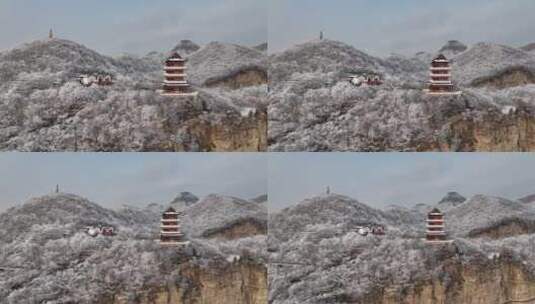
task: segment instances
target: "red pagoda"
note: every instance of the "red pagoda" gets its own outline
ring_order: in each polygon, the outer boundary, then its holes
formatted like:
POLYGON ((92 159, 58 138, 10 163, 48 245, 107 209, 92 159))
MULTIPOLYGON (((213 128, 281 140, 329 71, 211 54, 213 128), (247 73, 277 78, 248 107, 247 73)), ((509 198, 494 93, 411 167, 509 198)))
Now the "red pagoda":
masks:
POLYGON ((196 92, 193 92, 191 88, 186 79, 186 67, 185 65, 186 59, 182 58, 176 51, 165 61, 164 73, 165 79, 163 84, 163 88, 162 95, 173 96, 187 96, 196 95, 196 92))
POLYGON ((188 243, 188 242, 184 240, 184 234, 180 230, 180 221, 179 216, 183 214, 177 212, 171 207, 164 212, 162 216, 161 222, 160 243, 163 245, 184 245, 188 243))
POLYGON ((458 95, 462 93, 459 91, 455 91, 451 79, 451 69, 450 64, 448 60, 444 55, 440 54, 432 61, 430 71, 430 78, 429 87, 427 93, 431 95, 458 95))
POLYGON ((427 222, 426 229, 427 227, 426 236, 426 240, 429 242, 446 242, 446 234, 444 230, 444 215, 441 211, 435 208, 430 212, 428 214, 427 218, 427 222))

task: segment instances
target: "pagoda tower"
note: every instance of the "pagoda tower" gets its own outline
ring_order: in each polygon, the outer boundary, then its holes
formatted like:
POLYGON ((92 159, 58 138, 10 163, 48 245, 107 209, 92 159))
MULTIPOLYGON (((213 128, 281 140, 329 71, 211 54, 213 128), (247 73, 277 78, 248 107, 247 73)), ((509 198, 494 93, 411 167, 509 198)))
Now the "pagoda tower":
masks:
POLYGON ((165 79, 163 85, 163 90, 162 95, 173 96, 183 96, 194 95, 197 93, 192 92, 191 88, 186 79, 186 68, 185 64, 186 60, 180 56, 176 51, 165 61, 164 73, 165 79))
POLYGON ((444 215, 439 209, 435 208, 430 212, 428 214, 427 218, 427 222, 426 229, 427 227, 426 236, 426 240, 429 242, 443 242, 447 241, 446 238, 446 234, 444 230, 444 215))
POLYGON ((190 242, 184 241, 184 234, 180 230, 180 221, 179 217, 183 214, 176 211, 171 206, 162 215, 161 223, 160 242, 163 245, 185 245, 190 242))
POLYGON ((428 91, 427 90, 428 94, 441 95, 457 95, 461 93, 460 91, 455 91, 453 84, 451 80, 451 69, 449 61, 443 54, 440 54, 432 61, 430 69, 430 79, 428 91))

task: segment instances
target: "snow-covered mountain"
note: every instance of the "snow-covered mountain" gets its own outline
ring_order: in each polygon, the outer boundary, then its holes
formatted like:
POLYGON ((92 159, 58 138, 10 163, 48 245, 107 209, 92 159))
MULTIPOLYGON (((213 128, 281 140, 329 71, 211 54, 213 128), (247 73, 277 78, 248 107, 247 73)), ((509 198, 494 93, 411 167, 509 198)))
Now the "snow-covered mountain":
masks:
POLYGON ((525 286, 535 286, 535 253, 532 249, 535 238, 535 230, 519 232, 518 226, 510 225, 509 219, 529 218, 521 204, 501 198, 478 195, 466 201, 457 193, 449 192, 438 205, 454 205, 446 214, 446 228, 453 243, 438 245, 432 245, 424 241, 426 214, 429 206, 425 205, 410 209, 393 205, 382 212, 351 198, 337 195, 324 195, 305 200, 274 214, 270 214, 270 231, 268 241, 271 266, 268 277, 270 285, 269 303, 432 303, 475 303, 479 301, 494 303, 495 299, 521 301, 535 296, 534 292, 525 292, 525 286), (384 236, 362 236, 355 231, 355 225, 367 221, 385 224, 387 228, 384 236), (497 233, 486 230, 474 230, 484 227, 493 227, 494 223, 507 224, 497 233))
POLYGON ((214 195, 208 195, 208 196, 184 210, 185 214, 184 222, 188 232, 193 236, 198 237, 231 239, 260 234, 267 234, 267 207, 253 202, 233 197, 214 195))
MULTIPOLYGON (((222 239, 206 239, 187 234, 191 243, 187 248, 161 247, 158 242, 161 213, 155 204, 145 208, 124 207, 116 211, 104 208, 84 198, 71 194, 58 193, 32 199, 21 205, 10 209, 0 215, 0 297, 0 303, 115 303, 120 302, 153 303, 154 299, 173 297, 187 284, 188 288, 198 288, 198 293, 183 295, 185 301, 195 302, 200 298, 220 297, 224 301, 230 301, 229 297, 237 299, 249 299, 253 297, 261 297, 267 292, 264 262, 267 237, 259 235, 227 241, 222 239), (82 229, 88 225, 109 225, 115 227, 116 235, 91 237, 82 229), (206 291, 203 286, 209 284, 219 285, 218 291, 206 291), (250 276, 257 276, 253 288, 250 281, 250 276), (229 270, 233 273, 232 279, 224 274, 229 270), (230 282, 240 288, 224 286, 230 282), (240 258, 246 262, 239 262, 240 258)), ((202 209, 195 210, 196 221, 207 220, 216 223, 225 222, 225 216, 232 217, 227 221, 236 221, 242 213, 248 215, 247 210, 242 212, 238 203, 233 210, 237 215, 222 212, 216 220, 213 215, 202 216, 202 209)), ((204 224, 197 222, 193 228, 188 226, 191 222, 184 220, 185 232, 195 230, 204 224)))
POLYGON ((519 199, 517 199, 523 203, 530 204, 535 203, 535 194, 530 194, 532 195, 528 195, 523 197, 519 199))
POLYGON ((461 84, 466 86, 480 83, 484 79, 495 77, 499 76, 501 72, 516 68, 522 69, 529 73, 535 72, 535 55, 512 47, 489 43, 477 43, 469 49, 456 57, 452 65, 456 80, 461 84))
POLYGON ((269 222, 269 237, 279 239, 282 241, 288 241, 293 238, 299 238, 312 233, 318 229, 320 230, 326 227, 330 227, 339 234, 344 234, 352 231, 355 232, 355 227, 361 226, 380 225, 384 226, 394 234, 401 233, 414 233, 414 230, 421 229, 422 217, 420 214, 404 208, 390 208, 385 211, 373 208, 352 198, 343 195, 335 194, 328 194, 306 199, 293 206, 270 215, 269 222))
MULTIPOLYGON (((32 42, 0 53, 0 150, 46 151, 80 150, 95 151, 134 151, 257 150, 266 144, 262 131, 266 126, 265 110, 266 102, 266 82, 250 83, 232 74, 248 63, 260 61, 267 56, 255 50, 237 46, 229 47, 225 44, 212 43, 191 54, 188 73, 192 80, 213 77, 234 83, 238 86, 231 91, 227 86, 216 84, 208 88, 201 80, 195 88, 199 93, 197 98, 176 98, 160 96, 159 91, 163 80, 163 55, 156 52, 143 57, 123 55, 114 58, 100 54, 76 42, 60 39, 52 39, 32 42), (112 76, 114 85, 85 87, 78 83, 77 76, 94 74, 112 76), (248 49, 248 52, 224 51, 230 48, 248 49), (255 115, 243 115, 245 109, 255 115), (214 67, 215 62, 224 63, 214 67)), ((193 48, 189 43, 181 43, 177 47, 193 48)), ((265 66, 257 65, 258 69, 265 71, 265 66)))
POLYGON ((520 49, 524 51, 531 52, 535 51, 535 43, 532 43, 528 44, 520 48, 520 49))
POLYGON ((453 68, 452 73, 453 82, 464 93, 460 96, 428 96, 423 91, 429 79, 429 66, 432 55, 422 53, 414 57, 392 55, 384 59, 372 56, 341 42, 326 40, 316 40, 295 46, 279 53, 270 55, 270 90, 268 114, 268 142, 272 151, 490 151, 523 151, 535 149, 535 133, 523 127, 525 123, 535 126, 535 79, 532 75, 535 56, 522 50, 488 43, 480 43, 466 49, 458 42, 449 42, 444 49, 455 53, 451 59, 453 68), (378 74, 384 81, 384 85, 355 87, 348 82, 348 75, 361 74, 378 74))
POLYGON ((466 45, 456 40, 450 40, 437 52, 444 55, 448 58, 451 58, 467 50, 468 48, 466 45))
POLYGON ((268 50, 268 43, 266 42, 264 43, 262 43, 255 46, 253 48, 259 51, 263 52, 267 52, 268 50))
POLYGON ((190 40, 181 40, 172 50, 171 52, 177 52, 181 55, 187 56, 199 50, 201 47, 190 40))
POLYGON ((189 56, 187 66, 193 70, 189 76, 190 81, 195 84, 208 87, 219 86, 229 87, 233 89, 244 87, 267 84, 267 63, 265 54, 254 49, 239 45, 216 42, 211 42, 196 52, 189 56))
POLYGON ((449 192, 438 202, 437 206, 441 211, 445 212, 450 210, 453 208, 458 206, 466 201, 466 198, 456 192, 449 192))
POLYGON ((170 207, 171 207, 178 211, 182 211, 199 201, 199 198, 190 192, 185 191, 187 192, 182 192, 169 203, 170 207))
POLYGON ((476 195, 466 202, 450 210, 446 213, 445 218, 449 231, 457 235, 474 237, 481 236, 502 237, 535 232, 535 213, 525 205, 519 202, 498 197, 494 197, 481 195, 476 195))
POLYGON ((250 201, 260 204, 267 204, 268 200, 268 196, 267 194, 263 194, 261 195, 257 195, 259 196, 250 199, 250 201))

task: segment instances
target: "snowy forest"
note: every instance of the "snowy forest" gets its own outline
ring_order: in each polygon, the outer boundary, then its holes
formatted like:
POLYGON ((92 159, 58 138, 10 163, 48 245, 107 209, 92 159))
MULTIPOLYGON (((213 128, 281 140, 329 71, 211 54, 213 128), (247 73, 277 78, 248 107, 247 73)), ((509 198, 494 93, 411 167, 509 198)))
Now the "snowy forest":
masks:
POLYGON ((143 57, 126 54, 112 57, 100 54, 76 42, 57 38, 51 38, 27 43, 13 49, 0 51, 0 150, 9 151, 254 151, 265 150, 267 122, 266 112, 267 102, 267 56, 263 47, 250 47, 218 42, 213 42, 200 46, 188 40, 180 41, 173 50, 151 52, 143 57), (171 52, 177 52, 187 59, 187 79, 198 93, 198 97, 173 97, 163 96, 159 93, 164 79, 164 61, 171 52), (88 87, 81 85, 77 79, 83 75, 110 75, 114 84, 103 86, 95 85, 88 87))
POLYGON ((236 303, 265 303, 267 291, 266 260, 267 206, 264 197, 244 199, 213 194, 200 199, 189 192, 183 192, 166 205, 152 203, 143 208, 127 206, 114 210, 105 208, 77 195, 64 193, 55 193, 31 199, 0 214, 0 303, 12 304, 37 303, 195 303, 200 300, 215 303, 210 297, 219 297, 222 302, 230 298, 236 299, 236 303), (182 221, 183 231, 190 244, 186 246, 163 246, 159 244, 160 222, 163 211, 170 206, 184 213, 182 221), (89 235, 83 228, 88 226, 106 226, 115 228, 115 236, 89 235), (226 233, 240 229, 240 234, 226 233))
POLYGON ((458 41, 450 41, 434 52, 420 52, 411 56, 393 54, 385 58, 375 57, 342 42, 326 39, 310 41, 270 55, 269 60, 270 90, 268 116, 269 120, 268 141, 269 151, 535 151, 535 116, 535 52, 532 45, 517 47, 484 42, 468 46, 458 41), (451 64, 451 77, 456 89, 462 91, 461 96, 429 96, 423 91, 428 87, 430 63, 437 54, 444 54, 451 64), (353 75, 377 75, 383 84, 356 86, 347 80, 353 75))
POLYGON ((350 197, 337 194, 326 194, 306 199, 287 208, 269 215, 268 251, 270 255, 269 266, 269 303, 485 303, 498 304, 535 299, 535 200, 533 196, 516 199, 509 199, 484 195, 476 195, 468 199, 457 193, 451 191, 440 202, 429 204, 416 204, 411 208, 392 206, 382 209, 373 208, 350 197), (436 207, 445 214, 445 230, 450 241, 443 244, 431 244, 425 241, 427 213, 436 207), (381 225, 385 227, 385 235, 359 234, 358 226, 381 225))

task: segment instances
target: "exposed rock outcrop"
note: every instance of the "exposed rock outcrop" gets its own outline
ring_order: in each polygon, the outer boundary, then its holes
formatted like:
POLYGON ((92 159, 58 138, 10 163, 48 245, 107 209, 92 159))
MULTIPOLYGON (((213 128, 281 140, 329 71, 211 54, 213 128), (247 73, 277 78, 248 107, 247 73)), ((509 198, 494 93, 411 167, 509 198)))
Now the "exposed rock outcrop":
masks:
MULTIPOLYGON (((265 266, 256 264, 246 261, 241 261, 223 267, 219 266, 214 266, 217 268, 203 268, 196 265, 184 264, 179 266, 179 271, 181 278, 177 285, 171 282, 165 287, 160 287, 139 296, 135 303, 144 304, 202 304, 206 303, 215 304, 226 304, 230 303, 243 304, 263 304, 267 303, 267 295, 268 291, 267 280, 267 270, 265 266)), ((114 295, 109 299, 103 299, 98 303, 107 304, 127 304, 132 302, 127 298, 119 293, 114 295)))
POLYGON ((464 265, 456 261, 449 261, 445 263, 443 279, 436 279, 419 282, 410 287, 398 286, 390 286, 376 291, 365 298, 363 303, 378 304, 445 304, 449 303, 470 304, 493 304, 530 303, 535 301, 535 279, 523 269, 522 265, 506 261, 500 261, 490 265, 464 265))

